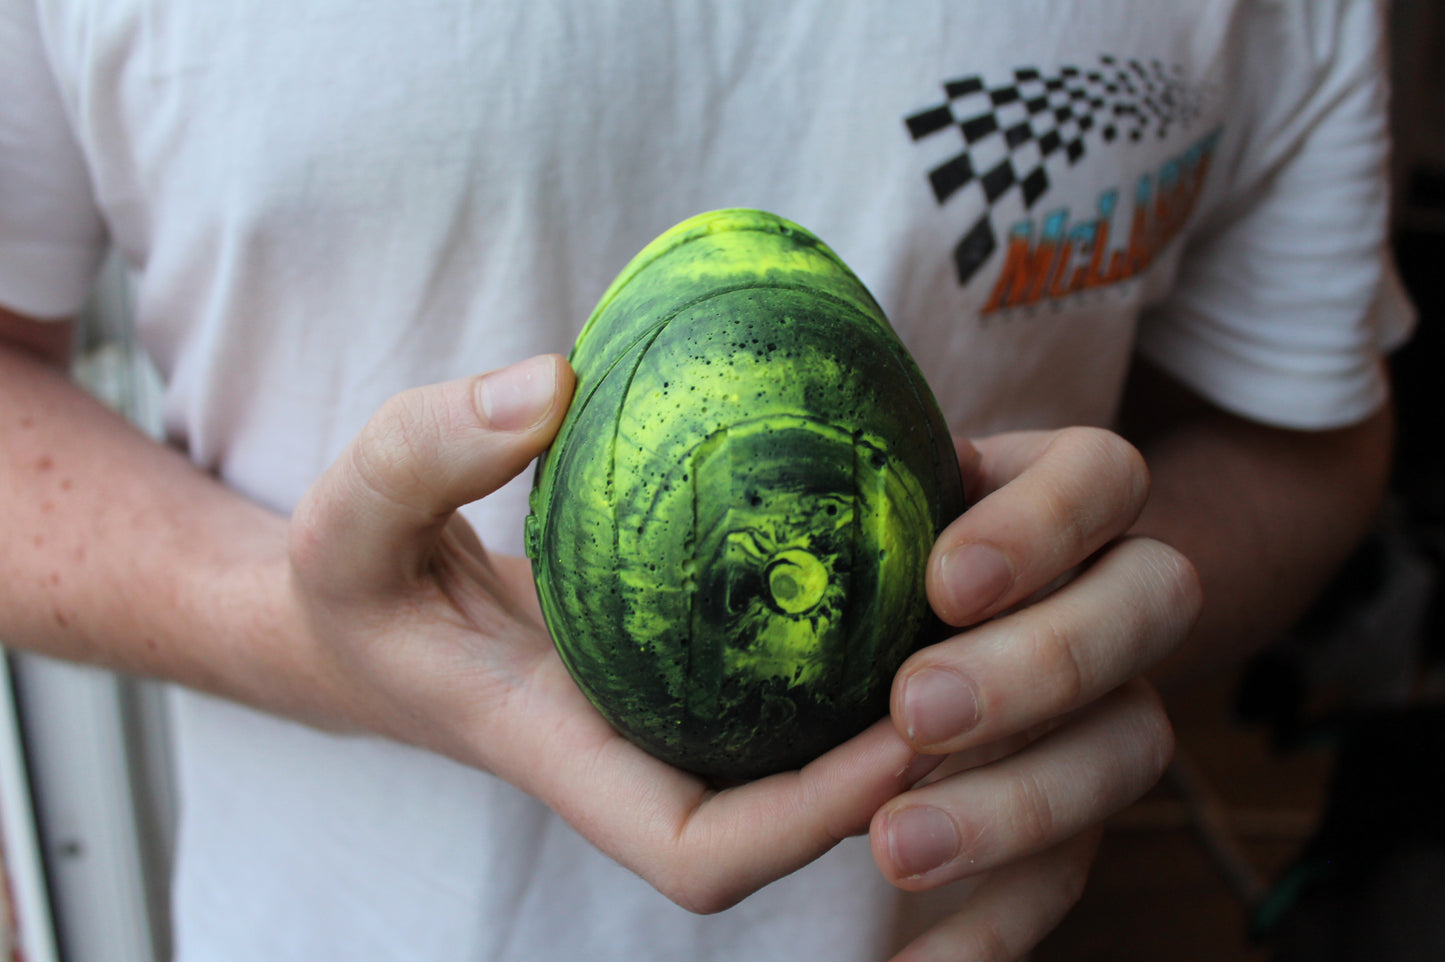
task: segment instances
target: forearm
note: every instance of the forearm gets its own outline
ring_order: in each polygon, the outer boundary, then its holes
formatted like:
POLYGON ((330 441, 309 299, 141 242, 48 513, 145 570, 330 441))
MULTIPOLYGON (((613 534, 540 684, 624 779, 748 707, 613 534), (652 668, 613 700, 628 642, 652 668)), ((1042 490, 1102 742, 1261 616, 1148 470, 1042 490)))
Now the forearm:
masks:
POLYGON ((57 369, 29 351, 0 345, 0 604, 0 636, 7 645, 178 682, 268 708, 295 713, 300 701, 290 690, 301 664, 289 626, 285 520, 242 498, 198 470, 176 452, 152 442, 78 389, 57 369))
POLYGON ((1133 530, 1173 545, 1192 560, 1204 587, 1204 605, 1198 622, 1180 650, 1156 674, 1166 685, 1237 663, 1281 635, 1301 616, 1365 533, 1378 508, 1388 477, 1393 426, 1392 412, 1384 410, 1354 427, 1322 433, 1271 429, 1168 395, 1181 389, 1155 385, 1145 390, 1149 403, 1183 414, 1172 426, 1138 425, 1134 439, 1145 455, 1152 478, 1150 498, 1133 530))

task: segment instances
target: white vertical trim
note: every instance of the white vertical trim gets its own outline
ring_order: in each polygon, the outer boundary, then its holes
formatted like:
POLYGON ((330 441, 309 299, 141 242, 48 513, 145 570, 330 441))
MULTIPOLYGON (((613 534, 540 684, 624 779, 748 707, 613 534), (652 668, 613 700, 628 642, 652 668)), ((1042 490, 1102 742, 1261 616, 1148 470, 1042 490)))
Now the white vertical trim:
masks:
POLYGON ((58 962, 58 958, 44 870, 30 793, 30 785, 20 733, 19 722, 6 653, 0 648, 0 847, 7 884, 13 913, 12 945, 25 962, 58 962))
POLYGON ((142 847, 119 679, 106 671, 29 655, 16 657, 13 670, 19 683, 21 719, 31 762, 31 784, 37 808, 61 949, 67 962, 157 962, 142 857, 142 847))

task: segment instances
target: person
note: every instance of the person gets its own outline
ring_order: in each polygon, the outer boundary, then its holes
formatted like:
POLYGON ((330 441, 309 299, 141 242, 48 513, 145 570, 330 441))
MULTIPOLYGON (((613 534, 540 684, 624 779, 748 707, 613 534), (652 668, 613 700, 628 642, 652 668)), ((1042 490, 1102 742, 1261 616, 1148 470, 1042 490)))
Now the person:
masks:
POLYGON ((1116 0, 1088 5, 913 2, 893 5, 594 3, 364 7, 332 0, 222 4, 0 0, 0 560, 0 635, 11 645, 172 681, 180 807, 174 890, 177 959, 470 959, 1013 958, 1028 952, 1078 897, 1102 820, 1145 792, 1167 764, 1172 738, 1155 686, 1235 662, 1289 625, 1369 523, 1386 476, 1391 424, 1382 358, 1412 324, 1388 267, 1381 11, 1368 0, 1238 0, 1182 5, 1116 0), (529 463, 554 436, 575 385, 563 352, 613 273, 654 234, 695 212, 729 205, 771 209, 816 231, 869 285, 926 373, 955 432, 971 507, 939 536, 926 577, 932 606, 957 633, 915 655, 895 677, 891 717, 798 771, 720 790, 637 751, 600 721, 566 675, 540 623, 520 542, 529 463), (126 429, 64 377, 71 324, 107 244, 136 275, 136 328, 165 378, 166 447, 126 429))

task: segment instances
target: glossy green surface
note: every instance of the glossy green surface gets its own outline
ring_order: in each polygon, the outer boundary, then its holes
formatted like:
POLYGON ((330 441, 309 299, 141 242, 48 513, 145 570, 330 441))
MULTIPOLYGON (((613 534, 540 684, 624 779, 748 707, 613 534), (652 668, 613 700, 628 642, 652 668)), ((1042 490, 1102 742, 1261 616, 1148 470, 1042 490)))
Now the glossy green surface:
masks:
POLYGON ((668 762, 705 774, 740 779, 799 766, 883 715, 894 670, 934 627, 923 591, 924 566, 936 534, 963 506, 954 450, 936 401, 870 295, 833 252, 801 227, 761 211, 731 210, 699 215, 669 230, 638 254, 604 295, 572 351, 578 381, 573 403, 551 451, 539 462, 526 538, 542 608, 561 657, 591 702, 626 736, 668 762))

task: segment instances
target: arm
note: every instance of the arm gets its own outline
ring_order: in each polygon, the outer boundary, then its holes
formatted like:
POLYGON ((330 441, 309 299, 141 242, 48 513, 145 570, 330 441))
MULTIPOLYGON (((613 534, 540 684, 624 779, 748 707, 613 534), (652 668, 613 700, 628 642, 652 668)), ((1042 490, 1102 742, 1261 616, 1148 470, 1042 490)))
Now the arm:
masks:
POLYGON ((1193 561, 1203 582, 1205 602, 1199 621, 1182 646, 1154 675, 1166 688, 1217 667, 1235 665, 1280 636, 1300 617, 1365 533, 1381 503, 1389 473, 1393 431, 1393 412, 1386 407, 1358 424, 1337 430, 1310 432, 1275 429, 1240 419, 1211 406, 1158 370, 1145 366, 1136 371, 1126 394, 1124 431, 1144 452, 1152 474, 1151 496, 1133 530, 1175 546, 1193 561))
POLYGON ((0 583, 0 634, 9 644, 135 673, 165 678, 276 710, 300 710, 300 702, 277 681, 296 674, 286 663, 292 658, 273 560, 285 547, 285 521, 228 492, 173 451, 150 442, 69 382, 64 369, 69 357, 70 323, 39 323, 0 309, 0 505, 0 538, 6 546, 0 583))

